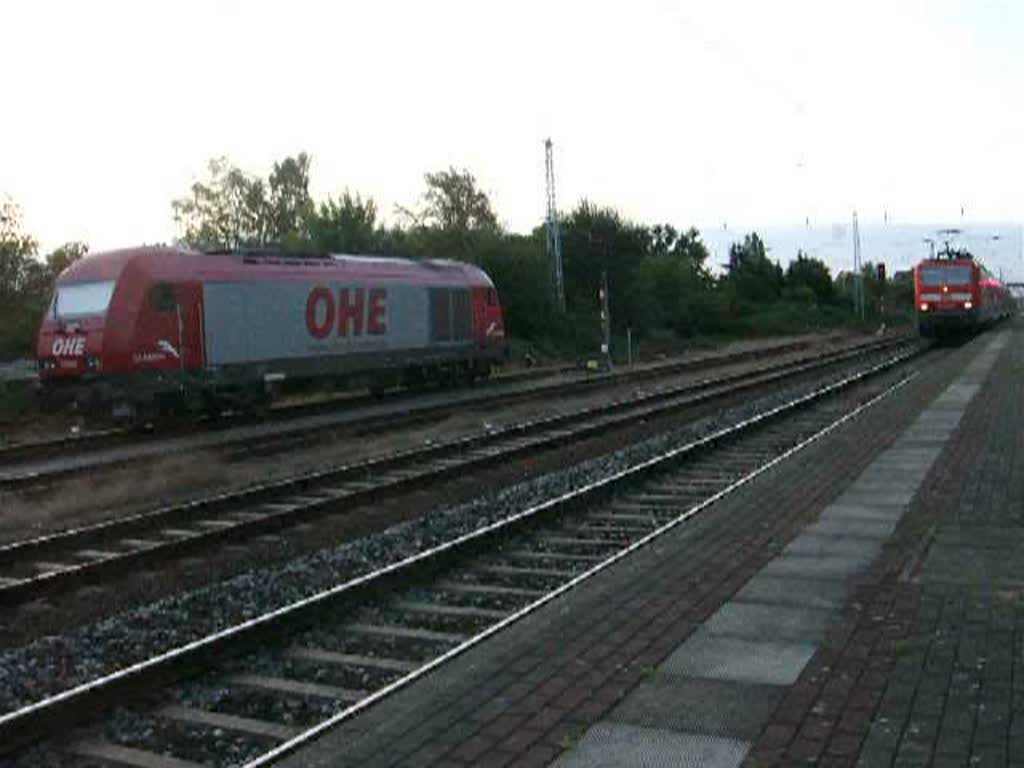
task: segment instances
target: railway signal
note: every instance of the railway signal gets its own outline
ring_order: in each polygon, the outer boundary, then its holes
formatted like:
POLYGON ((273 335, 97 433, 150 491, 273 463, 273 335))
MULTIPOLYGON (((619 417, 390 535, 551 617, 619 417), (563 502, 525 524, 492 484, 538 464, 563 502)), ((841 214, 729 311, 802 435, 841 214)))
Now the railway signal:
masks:
POLYGON ((607 270, 602 271, 602 282, 598 292, 603 339, 601 352, 605 369, 611 369, 610 346, 610 317, 608 299, 608 293, 607 270))

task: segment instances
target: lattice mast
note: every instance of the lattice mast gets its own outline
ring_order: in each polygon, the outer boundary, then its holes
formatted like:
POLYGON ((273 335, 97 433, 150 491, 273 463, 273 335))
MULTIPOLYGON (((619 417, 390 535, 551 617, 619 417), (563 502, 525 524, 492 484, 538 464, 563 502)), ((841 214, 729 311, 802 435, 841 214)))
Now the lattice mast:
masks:
POLYGON ((862 322, 865 316, 865 307, 863 277, 861 261, 861 245, 859 231, 858 217, 855 210, 852 217, 854 288, 855 311, 862 322))
POLYGON ((545 142, 546 188, 547 209, 546 218, 546 232, 547 254, 552 259, 554 267, 554 283, 556 303, 560 311, 565 311, 564 279, 559 226, 555 192, 555 179, 553 167, 553 143, 549 137, 545 142))

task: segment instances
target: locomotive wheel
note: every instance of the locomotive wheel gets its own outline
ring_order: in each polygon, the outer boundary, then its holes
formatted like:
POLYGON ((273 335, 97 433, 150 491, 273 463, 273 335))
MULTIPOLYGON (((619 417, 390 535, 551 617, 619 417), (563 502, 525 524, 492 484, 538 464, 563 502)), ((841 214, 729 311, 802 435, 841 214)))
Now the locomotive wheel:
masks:
POLYGON ((412 392, 423 392, 427 387, 427 378, 422 368, 417 367, 407 368, 404 373, 403 378, 403 385, 412 392))

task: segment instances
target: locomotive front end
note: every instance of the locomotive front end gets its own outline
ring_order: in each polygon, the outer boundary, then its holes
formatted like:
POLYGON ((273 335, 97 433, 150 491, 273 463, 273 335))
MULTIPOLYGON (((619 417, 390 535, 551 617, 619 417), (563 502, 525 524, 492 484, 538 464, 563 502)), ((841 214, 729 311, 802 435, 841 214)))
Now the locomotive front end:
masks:
MULTIPOLYGON (((124 267, 131 255, 130 250, 87 255, 67 268, 58 278, 52 297, 41 319, 36 345, 36 353, 41 395, 45 404, 90 406, 98 405, 112 367, 108 350, 116 318, 113 309, 117 303, 117 289, 124 267)), ((128 318, 120 317, 122 326, 128 318)))
POLYGON ((102 346, 105 316, 112 296, 115 280, 58 284, 40 328, 37 350, 40 377, 42 381, 53 382, 94 378, 102 371, 102 346))
POLYGON ((915 298, 919 329, 923 336, 938 336, 972 331, 978 326, 981 305, 978 287, 977 268, 973 262, 964 260, 929 260, 921 263, 915 271, 915 298))

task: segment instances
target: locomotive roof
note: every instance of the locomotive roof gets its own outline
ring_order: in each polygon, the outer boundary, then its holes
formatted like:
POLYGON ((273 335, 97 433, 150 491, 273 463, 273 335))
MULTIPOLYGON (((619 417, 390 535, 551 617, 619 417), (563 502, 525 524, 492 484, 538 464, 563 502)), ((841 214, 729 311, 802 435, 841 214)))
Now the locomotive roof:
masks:
POLYGON ((969 266, 977 264, 980 266, 980 262, 972 258, 959 259, 943 258, 928 258, 922 260, 918 266, 945 266, 949 265, 962 266, 969 266))
POLYGON ((487 274, 474 265, 450 260, 423 260, 365 255, 333 254, 322 256, 294 255, 267 251, 253 252, 201 252, 165 246, 142 247, 90 253, 66 269, 59 278, 61 282, 82 282, 117 279, 126 267, 138 268, 155 279, 221 281, 274 279, 405 279, 424 284, 458 284, 488 287, 493 285, 487 274))

